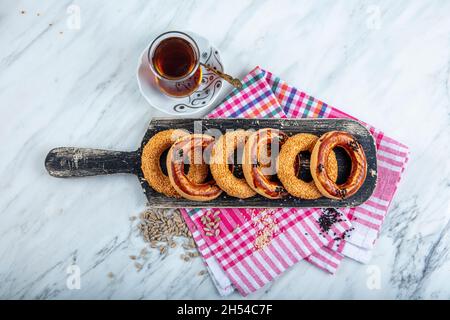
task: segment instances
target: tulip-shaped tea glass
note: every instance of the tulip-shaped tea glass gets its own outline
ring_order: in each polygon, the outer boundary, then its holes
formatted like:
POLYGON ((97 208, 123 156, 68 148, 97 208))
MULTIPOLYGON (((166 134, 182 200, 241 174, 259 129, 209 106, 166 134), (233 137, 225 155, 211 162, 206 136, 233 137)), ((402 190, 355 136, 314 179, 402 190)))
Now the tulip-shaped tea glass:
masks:
POLYGON ((169 96, 176 97, 186 97, 193 93, 200 85, 202 78, 202 68, 200 65, 200 52, 197 44, 192 37, 185 33, 177 31, 170 31, 159 35, 151 44, 148 51, 148 60, 152 71, 155 77, 157 85, 162 92, 169 96))

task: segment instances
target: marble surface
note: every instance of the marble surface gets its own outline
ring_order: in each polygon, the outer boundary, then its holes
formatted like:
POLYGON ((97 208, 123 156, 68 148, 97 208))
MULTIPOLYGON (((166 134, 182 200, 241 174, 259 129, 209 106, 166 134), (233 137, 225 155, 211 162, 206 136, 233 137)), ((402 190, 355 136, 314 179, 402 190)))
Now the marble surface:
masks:
MULTIPOLYGON (((128 150, 136 150, 150 118, 161 115, 150 107, 139 93, 135 75, 137 58, 153 34, 169 29, 187 29, 204 35, 220 48, 227 72, 241 77, 257 65, 272 71, 303 90, 376 126, 411 147, 411 159, 375 249, 372 261, 367 266, 346 259, 335 276, 330 276, 306 263, 299 263, 269 286, 249 298, 390 298, 450 298, 450 170, 449 166, 450 106, 450 1, 321 1, 144 1, 29 1, 5 1, 0 7, 0 155, 0 299, 122 298, 129 299, 220 298, 210 278, 196 274, 205 268, 199 258, 185 263, 179 257, 181 249, 174 250, 163 256, 151 251, 143 270, 138 273, 128 255, 137 254, 144 245, 129 219, 144 209, 146 201, 135 176, 122 175, 63 180, 50 177, 42 166, 46 153, 55 146, 73 146, 128 150), (80 290, 68 285, 68 266, 77 265, 81 274, 80 290), (374 269, 380 277, 380 286, 367 285, 374 269), (80 26, 75 15, 79 8, 80 26)), ((240 298, 236 292, 231 298, 240 298)))

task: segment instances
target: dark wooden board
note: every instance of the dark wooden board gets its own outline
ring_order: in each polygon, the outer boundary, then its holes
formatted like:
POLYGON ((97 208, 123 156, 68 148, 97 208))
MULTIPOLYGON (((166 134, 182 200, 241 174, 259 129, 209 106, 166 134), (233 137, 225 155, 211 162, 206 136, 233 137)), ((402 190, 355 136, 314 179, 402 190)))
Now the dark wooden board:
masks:
MULTIPOLYGON (((104 174, 119 173, 129 173, 136 174, 152 207, 167 208, 189 207, 193 208, 210 207, 245 207, 249 208, 266 207, 353 207, 363 203, 370 197, 376 187, 377 173, 376 151, 374 139, 365 127, 358 122, 346 119, 189 119, 153 118, 138 150, 134 152, 126 152, 76 148, 58 148, 51 150, 47 156, 45 163, 47 169, 52 176, 59 177, 75 177, 104 174), (334 200, 323 197, 315 200, 303 200, 291 196, 280 200, 271 200, 258 195, 248 199, 239 199, 229 196, 224 193, 218 198, 212 201, 204 202, 193 201, 181 198, 180 199, 170 198, 153 190, 144 179, 141 169, 141 152, 143 147, 153 135, 160 131, 174 128, 185 129, 191 132, 211 134, 211 130, 219 130, 223 133, 227 130, 273 128, 282 130, 289 135, 300 133, 311 133, 319 136, 329 131, 336 130, 349 132, 356 138, 363 147, 367 158, 368 170, 367 178, 358 192, 350 198, 342 200, 334 200)), ((336 153, 339 164, 339 177, 349 170, 351 165, 343 154, 336 153)))

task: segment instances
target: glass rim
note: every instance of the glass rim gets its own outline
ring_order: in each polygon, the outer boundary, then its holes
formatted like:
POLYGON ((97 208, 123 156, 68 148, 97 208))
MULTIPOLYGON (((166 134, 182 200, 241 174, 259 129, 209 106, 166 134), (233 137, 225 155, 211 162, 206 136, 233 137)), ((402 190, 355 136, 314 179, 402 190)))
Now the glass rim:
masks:
POLYGON ((200 51, 198 46, 195 40, 188 34, 184 32, 180 31, 167 31, 157 36, 151 43, 147 52, 147 58, 150 68, 155 75, 160 78, 171 81, 182 81, 187 79, 194 75, 200 65, 200 51), (196 61, 195 65, 190 72, 186 75, 182 77, 176 78, 165 76, 158 72, 154 66, 152 56, 154 51, 161 42, 161 38, 165 37, 170 34, 181 35, 188 39, 183 39, 188 41, 192 48, 196 56, 196 61))

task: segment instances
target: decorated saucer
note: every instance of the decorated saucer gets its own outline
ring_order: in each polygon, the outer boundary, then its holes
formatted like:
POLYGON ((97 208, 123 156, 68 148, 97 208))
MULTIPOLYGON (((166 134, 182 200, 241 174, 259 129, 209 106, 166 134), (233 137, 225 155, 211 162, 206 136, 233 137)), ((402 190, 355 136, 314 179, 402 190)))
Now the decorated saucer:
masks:
MULTIPOLYGON (((223 80, 212 72, 202 67, 203 74, 200 86, 189 96, 181 98, 172 98, 162 93, 157 86, 154 75, 152 74, 147 55, 148 45, 139 58, 137 70, 137 79, 140 91, 150 105, 156 109, 171 115, 189 115, 206 110, 213 104, 223 87, 223 80)), ((208 40, 201 36, 191 32, 186 32, 195 40, 199 47, 200 51, 200 61, 205 64, 210 66, 215 69, 223 72, 224 68, 220 56, 219 50, 210 44, 208 40)))

